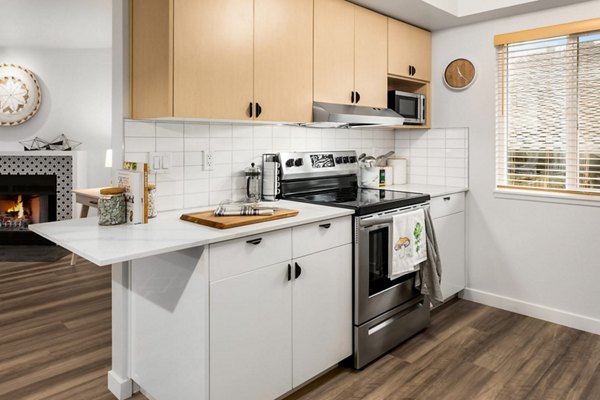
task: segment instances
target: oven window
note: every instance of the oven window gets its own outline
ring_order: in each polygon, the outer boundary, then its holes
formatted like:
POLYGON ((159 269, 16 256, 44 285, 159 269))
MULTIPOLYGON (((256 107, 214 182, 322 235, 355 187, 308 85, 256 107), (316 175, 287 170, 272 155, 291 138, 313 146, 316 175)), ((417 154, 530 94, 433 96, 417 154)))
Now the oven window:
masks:
POLYGON ((375 230, 369 232, 369 296, 375 295, 405 280, 412 278, 413 274, 404 275, 392 281, 388 278, 389 264, 390 260, 389 253, 391 251, 389 238, 390 232, 390 228, 387 227, 375 230))

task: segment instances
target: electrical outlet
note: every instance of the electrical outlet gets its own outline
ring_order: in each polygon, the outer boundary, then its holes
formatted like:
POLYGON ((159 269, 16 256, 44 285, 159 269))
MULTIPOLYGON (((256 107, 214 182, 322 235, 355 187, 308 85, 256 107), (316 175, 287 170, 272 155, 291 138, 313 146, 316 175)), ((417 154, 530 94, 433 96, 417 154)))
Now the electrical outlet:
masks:
POLYGON ((205 158, 204 169, 207 171, 213 171, 214 161, 213 153, 206 151, 204 154, 205 158))

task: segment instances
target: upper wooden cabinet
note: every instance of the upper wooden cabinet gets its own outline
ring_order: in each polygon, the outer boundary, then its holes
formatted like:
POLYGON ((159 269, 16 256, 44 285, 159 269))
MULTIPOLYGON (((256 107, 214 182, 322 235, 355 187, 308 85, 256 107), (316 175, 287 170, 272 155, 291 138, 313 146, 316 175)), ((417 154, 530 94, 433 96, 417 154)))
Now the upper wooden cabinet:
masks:
POLYGON ((262 112, 254 119, 268 121, 310 122, 312 119, 313 45, 313 0, 255 0, 254 19, 254 101, 262 112))
POLYGON ((354 5, 343 0, 315 0, 314 21, 314 101, 343 104, 354 104, 377 107, 386 107, 387 63, 387 22, 386 17, 354 5))
POLYGON ((140 118, 168 116, 217 119, 310 122, 312 115, 312 0, 133 0, 132 19, 132 118, 140 118))
POLYGON ((360 95, 358 105, 377 107, 387 107, 387 17, 360 7, 355 7, 355 55, 354 59, 355 69, 354 89, 360 95))
POLYGON ((131 118, 139 119, 156 117, 173 116, 173 94, 172 43, 173 37, 172 32, 172 14, 173 8, 172 0, 132 0, 130 4, 131 24, 131 67, 130 88, 131 118))
POLYGON ((174 117, 194 117, 224 119, 249 119, 249 106, 253 101, 253 0, 174 0, 174 117))
POLYGON ((395 76, 404 77, 426 81, 431 81, 431 32, 410 25, 390 18, 388 18, 388 73, 395 76))

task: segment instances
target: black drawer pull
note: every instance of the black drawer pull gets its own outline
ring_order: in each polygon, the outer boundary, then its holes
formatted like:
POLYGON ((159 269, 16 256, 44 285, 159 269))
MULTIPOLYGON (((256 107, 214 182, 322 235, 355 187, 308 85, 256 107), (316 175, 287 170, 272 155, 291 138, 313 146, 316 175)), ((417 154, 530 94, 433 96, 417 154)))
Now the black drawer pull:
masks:
POLYGON ((258 245, 260 242, 261 244, 262 238, 255 238, 257 239, 247 240, 246 243, 254 245, 258 245))
POLYGON ((287 280, 290 281, 291 279, 291 264, 288 264, 287 267, 288 267, 287 272, 287 280))
POLYGON ((319 225, 320 228, 329 229, 331 227, 331 223, 327 223, 319 225))
POLYGON ((295 279, 296 279, 301 275, 302 271, 301 267, 297 264, 299 263, 295 263, 295 279))
POLYGON ((443 199, 444 201, 448 201, 452 198, 448 196, 449 197, 444 197, 443 199))

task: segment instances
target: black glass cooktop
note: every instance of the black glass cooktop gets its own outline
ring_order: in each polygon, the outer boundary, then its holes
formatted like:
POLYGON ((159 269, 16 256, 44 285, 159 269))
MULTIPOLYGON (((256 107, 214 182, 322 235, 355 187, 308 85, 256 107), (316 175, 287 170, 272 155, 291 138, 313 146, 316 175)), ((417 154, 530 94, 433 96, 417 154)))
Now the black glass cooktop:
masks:
POLYGON ((358 188, 354 188, 342 189, 312 193, 296 194, 289 196, 284 196, 287 200, 291 200, 346 208, 354 209, 357 216, 408 206, 425 202, 429 200, 430 196, 426 194, 375 189, 358 188))

